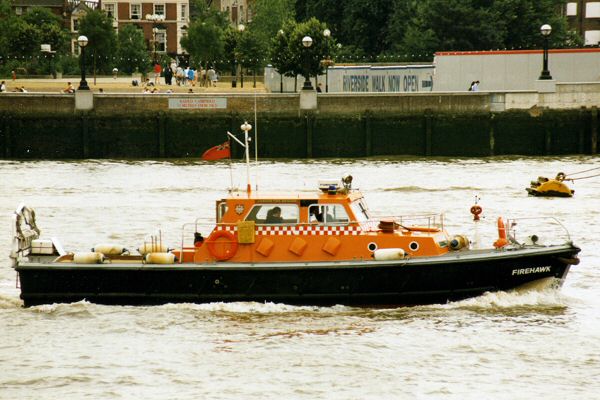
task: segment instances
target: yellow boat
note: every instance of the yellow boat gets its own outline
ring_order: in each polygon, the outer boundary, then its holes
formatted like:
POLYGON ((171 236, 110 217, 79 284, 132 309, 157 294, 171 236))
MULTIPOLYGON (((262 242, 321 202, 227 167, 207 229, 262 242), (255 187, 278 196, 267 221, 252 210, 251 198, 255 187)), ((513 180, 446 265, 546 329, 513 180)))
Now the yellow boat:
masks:
POLYGON ((574 194, 574 190, 570 189, 564 182, 566 175, 560 171, 555 178, 551 179, 544 177, 538 177, 537 181, 531 181, 531 186, 526 189, 529 195, 537 196, 556 197, 572 197, 574 194))

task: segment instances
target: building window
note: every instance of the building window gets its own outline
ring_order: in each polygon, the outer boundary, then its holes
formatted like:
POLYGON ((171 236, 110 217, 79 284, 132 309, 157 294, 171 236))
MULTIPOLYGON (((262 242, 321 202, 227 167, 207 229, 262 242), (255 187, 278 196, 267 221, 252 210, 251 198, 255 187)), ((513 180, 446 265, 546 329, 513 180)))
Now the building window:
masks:
POLYGON ((141 4, 131 4, 130 7, 130 19, 133 20, 137 20, 141 19, 141 4))
POLYGON ((106 3, 102 5, 108 17, 114 20, 115 18, 116 20, 115 9, 115 4, 113 3, 106 3))
POLYGON ((600 2, 592 2, 590 3, 586 3, 586 18, 600 18, 600 2))
POLYGON ((23 13, 23 8, 19 6, 17 6, 16 8, 15 6, 15 11, 16 15, 22 15, 23 13))
POLYGON ((78 32, 79 28, 79 20, 77 18, 73 18, 72 21, 72 32, 78 32))
POLYGON ((165 53, 166 53, 167 49, 166 42, 166 30, 158 30, 155 34, 156 48, 156 52, 165 53))
POLYGON ((584 44, 587 45, 598 45, 600 41, 600 31, 598 30, 587 30, 589 31, 585 31, 585 40, 584 44))
POLYGON ((165 5, 163 4, 154 4, 154 14, 158 15, 165 16, 165 5))
POLYGON ((80 53, 80 47, 77 41, 75 41, 77 40, 73 41, 73 54, 78 56, 80 53))
POLYGON ((180 18, 183 22, 184 21, 187 19, 187 5, 185 4, 181 4, 180 14, 180 18))
POLYGON ((245 21, 243 10, 243 6, 241 4, 239 7, 239 13, 240 17, 239 18, 241 23, 244 23, 245 21))

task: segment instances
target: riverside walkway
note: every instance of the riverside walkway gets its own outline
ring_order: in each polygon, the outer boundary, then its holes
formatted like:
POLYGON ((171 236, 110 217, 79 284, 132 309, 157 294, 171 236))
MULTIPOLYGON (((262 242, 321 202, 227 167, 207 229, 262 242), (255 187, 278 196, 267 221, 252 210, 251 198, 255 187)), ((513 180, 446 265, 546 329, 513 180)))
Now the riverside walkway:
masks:
MULTIPOLYGON (((171 85, 166 85, 163 77, 160 77, 159 84, 155 86, 163 93, 170 89, 173 93, 188 93, 190 88, 195 93, 235 92, 240 93, 266 92, 263 83, 257 81, 255 89, 253 86, 252 77, 244 79, 244 87, 240 87, 240 81, 237 82, 237 87, 232 89, 230 80, 218 81, 216 87, 205 87, 198 85, 179 86, 174 83, 171 85)), ((18 78, 14 81, 9 78, 1 79, 5 81, 7 88, 7 92, 12 92, 24 86, 27 91, 31 93, 60 93, 70 81, 77 90, 81 77, 68 77, 59 79, 39 78, 18 78)), ((103 76, 95 78, 87 76, 86 79, 90 88, 93 92, 97 92, 101 89, 106 93, 140 93, 144 90, 142 86, 132 86, 132 77, 118 77, 116 78, 103 76)), ((154 78, 150 78, 152 82, 154 78)))

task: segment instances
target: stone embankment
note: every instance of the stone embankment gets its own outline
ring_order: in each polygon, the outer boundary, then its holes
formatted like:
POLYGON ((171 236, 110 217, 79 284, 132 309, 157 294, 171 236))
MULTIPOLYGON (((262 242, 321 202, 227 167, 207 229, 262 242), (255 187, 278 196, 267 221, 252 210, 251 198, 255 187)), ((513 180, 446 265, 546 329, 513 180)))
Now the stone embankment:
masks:
MULTIPOLYGON (((318 94, 315 109, 301 109, 300 94, 255 93, 219 92, 155 94, 91 92, 85 102, 73 95, 54 93, 4 93, 0 95, 0 158, 163 158, 198 157, 206 149, 227 140, 226 131, 237 132, 245 119, 254 124, 255 112, 258 120, 259 154, 266 158, 358 157, 407 155, 418 156, 448 156, 475 157, 495 155, 556 155, 597 153, 598 117, 597 107, 600 103, 600 84, 557 84, 552 92, 524 91, 498 92, 431 92, 391 94, 318 94)), ((241 150, 234 147, 234 155, 241 156, 241 150)))

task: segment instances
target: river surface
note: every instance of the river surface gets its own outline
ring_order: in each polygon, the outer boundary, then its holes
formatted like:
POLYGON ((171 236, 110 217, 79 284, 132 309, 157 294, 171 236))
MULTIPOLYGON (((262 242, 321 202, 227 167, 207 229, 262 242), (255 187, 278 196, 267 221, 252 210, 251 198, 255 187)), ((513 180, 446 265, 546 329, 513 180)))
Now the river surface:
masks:
MULTIPOLYGON (((233 174, 235 187, 246 187, 245 165, 194 161, 0 161, 0 226, 4 232, 0 247, 0 399, 476 399, 600 399, 600 177, 575 182, 573 199, 527 197, 524 188, 539 175, 552 176, 560 171, 570 173, 600 166, 599 157, 517 158, 419 159, 410 158, 306 161, 264 161, 252 170, 252 183, 261 190, 314 190, 319 178, 337 178, 348 172, 354 176, 354 186, 363 190, 371 210, 385 216, 444 211, 449 232, 471 234, 473 227, 469 209, 478 195, 486 217, 479 223, 482 242, 493 243, 497 215, 559 217, 581 250, 581 263, 573 267, 562 289, 486 294, 477 298, 449 304, 406 308, 297 307, 279 304, 244 303, 142 307, 99 306, 85 302, 22 308, 14 272, 9 266, 10 215, 21 201, 35 208, 43 237, 58 237, 67 251, 86 250, 101 242, 117 242, 134 249, 160 227, 164 241, 178 245, 182 225, 198 218, 213 219, 215 200, 224 196, 233 174)), ((553 233, 544 226, 534 226, 540 236, 550 241, 553 233)))

